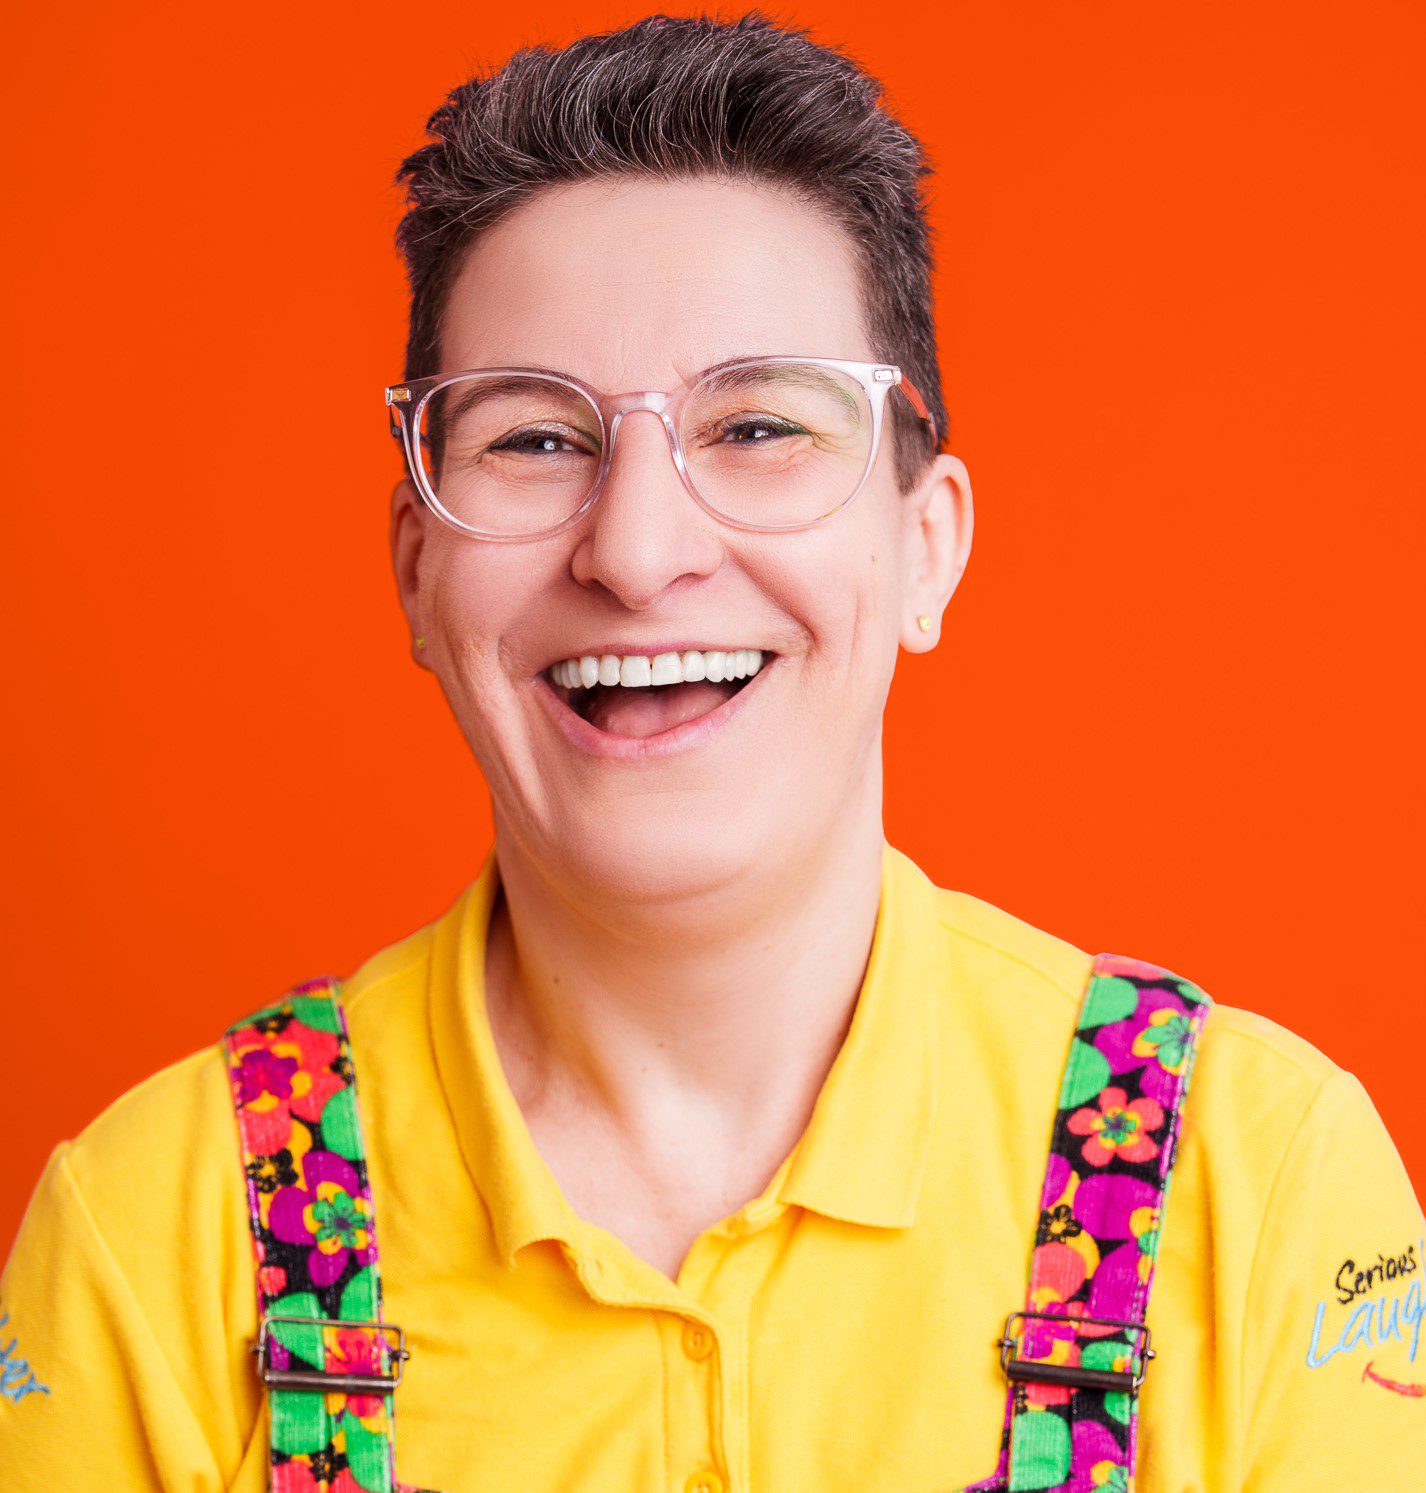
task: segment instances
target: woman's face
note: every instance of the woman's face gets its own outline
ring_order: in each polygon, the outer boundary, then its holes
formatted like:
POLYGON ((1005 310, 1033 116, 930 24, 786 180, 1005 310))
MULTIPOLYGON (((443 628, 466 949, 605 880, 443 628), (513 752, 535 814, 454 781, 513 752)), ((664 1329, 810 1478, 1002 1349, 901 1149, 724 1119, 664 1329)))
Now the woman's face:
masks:
MULTIPOLYGON (((633 414, 622 421, 605 490, 578 524, 553 537, 517 543, 485 543, 443 525, 402 482, 393 498, 392 544, 404 609, 442 688, 491 788, 498 832, 558 880, 635 901, 687 897, 808 859, 853 815, 880 826, 880 724, 898 647, 926 651, 969 554, 972 506, 964 468, 955 457, 939 456, 919 490, 904 496, 895 486, 889 418, 876 465, 855 500, 824 522, 798 532, 756 533, 725 525, 695 504, 678 477, 661 420, 633 414), (553 662, 588 655, 762 649, 763 669, 741 687, 683 684, 678 706, 654 700, 654 690, 610 689, 584 722, 548 673, 553 662), (697 718, 673 730, 656 729, 677 713, 697 718)), ((521 206, 475 243, 450 290, 443 331, 442 369, 529 365, 567 372, 606 392, 670 390, 709 365, 741 356, 795 354, 872 361, 852 250, 842 231, 784 192, 743 184, 622 180, 552 187, 521 206)))

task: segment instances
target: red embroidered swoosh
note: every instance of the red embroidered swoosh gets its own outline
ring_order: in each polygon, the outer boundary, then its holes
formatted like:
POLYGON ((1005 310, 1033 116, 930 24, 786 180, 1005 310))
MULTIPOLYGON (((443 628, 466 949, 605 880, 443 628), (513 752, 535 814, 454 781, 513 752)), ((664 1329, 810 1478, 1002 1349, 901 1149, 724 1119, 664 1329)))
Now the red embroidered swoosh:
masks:
POLYGON ((1362 1377, 1364 1381, 1369 1379, 1373 1382, 1394 1392, 1410 1397, 1426 1397, 1426 1385, 1394 1381, 1374 1373, 1372 1369, 1372 1364, 1370 1360, 1364 1368, 1362 1377))

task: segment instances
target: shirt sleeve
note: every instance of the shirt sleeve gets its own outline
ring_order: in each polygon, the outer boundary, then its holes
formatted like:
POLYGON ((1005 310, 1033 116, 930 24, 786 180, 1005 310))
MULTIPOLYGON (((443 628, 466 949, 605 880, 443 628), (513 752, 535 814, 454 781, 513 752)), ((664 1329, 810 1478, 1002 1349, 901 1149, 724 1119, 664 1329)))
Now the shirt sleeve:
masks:
POLYGON ((1297 1493, 1310 1488, 1370 1489, 1374 1493, 1423 1493, 1426 1475, 1426 1222, 1398 1153, 1367 1093, 1353 1076, 1340 1070, 1325 1080, 1283 1158, 1272 1188, 1252 1270, 1247 1300, 1243 1359, 1244 1489, 1249 1493, 1297 1493))
POLYGON ((94 1220, 68 1162, 68 1142, 53 1152, 28 1208, 0 1284, 0 1485, 9 1493, 87 1493, 106 1488, 192 1493, 222 1488, 220 1472, 164 1350, 94 1220))

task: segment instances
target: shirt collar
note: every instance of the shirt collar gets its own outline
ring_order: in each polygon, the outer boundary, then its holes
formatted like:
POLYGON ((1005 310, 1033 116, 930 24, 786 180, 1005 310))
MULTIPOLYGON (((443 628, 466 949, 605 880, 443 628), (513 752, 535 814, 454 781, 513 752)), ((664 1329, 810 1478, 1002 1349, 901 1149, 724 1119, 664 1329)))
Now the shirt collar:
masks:
MULTIPOLYGON (((769 1184, 770 1196, 850 1223, 900 1228, 914 1223, 933 1123, 936 1092, 937 1006, 926 983, 937 962, 928 956, 928 942, 941 933, 932 884, 910 859, 884 842, 881 894, 870 956, 850 1026, 797 1146, 769 1184)), ((546 1238, 576 1247, 583 1227, 537 1149, 504 1072, 489 1024, 484 989, 485 939, 500 879, 493 847, 479 875, 437 924, 432 952, 431 1024, 436 1061, 468 1171, 488 1206, 497 1247, 508 1266, 525 1245, 546 1238)))
POLYGON ((497 1249, 508 1267, 522 1247, 542 1238, 574 1244, 580 1223, 537 1149, 504 1072, 487 1015, 484 980, 486 935, 499 884, 498 863, 492 846, 479 875, 437 924, 432 953, 431 1021, 435 1059, 468 1170, 489 1211, 497 1249))
POLYGON ((822 1089, 778 1197, 847 1222, 884 1227, 906 1227, 914 1222, 932 1133, 937 1089, 937 1005, 927 984, 936 963, 929 955, 931 941, 942 936, 932 883, 908 857, 884 842, 881 896, 870 956, 851 1024, 822 1089))

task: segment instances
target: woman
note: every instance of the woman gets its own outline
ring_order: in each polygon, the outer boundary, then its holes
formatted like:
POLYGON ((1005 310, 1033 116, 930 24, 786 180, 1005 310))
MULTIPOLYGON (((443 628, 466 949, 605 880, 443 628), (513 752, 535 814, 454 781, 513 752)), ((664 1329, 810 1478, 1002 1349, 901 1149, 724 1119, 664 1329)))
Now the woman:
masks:
POLYGON ((450 97, 403 171, 413 204, 400 230, 413 288, 407 377, 385 395, 409 467, 392 503, 392 557, 417 663, 435 675, 493 793, 495 846, 452 909, 337 982, 304 985, 130 1093, 50 1161, 5 1274, 0 1460, 6 1489, 272 1489, 611 1490, 1070 1488, 1210 1489, 1419 1489, 1426 1443, 1421 1266, 1426 1225, 1395 1151, 1359 1084, 1302 1041, 1155 966, 1083 952, 971 896, 935 887, 881 832, 880 723, 897 650, 929 651, 970 554, 973 503, 964 465, 943 452, 919 149, 850 61, 774 25, 655 19, 554 52, 529 51, 450 97))

